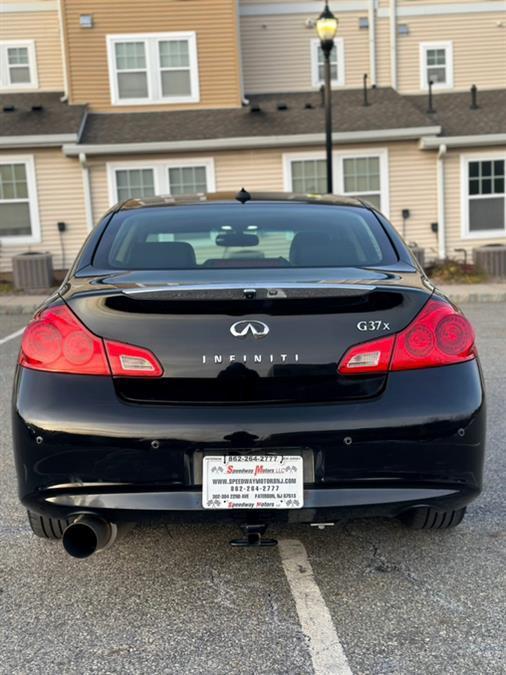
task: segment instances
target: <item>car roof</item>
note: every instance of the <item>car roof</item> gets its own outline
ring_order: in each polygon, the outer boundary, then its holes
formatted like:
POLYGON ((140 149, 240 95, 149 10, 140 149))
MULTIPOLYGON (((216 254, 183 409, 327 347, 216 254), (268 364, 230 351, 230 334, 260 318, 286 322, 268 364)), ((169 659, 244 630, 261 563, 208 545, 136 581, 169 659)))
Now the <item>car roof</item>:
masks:
POLYGON ((186 205, 199 205, 209 203, 225 203, 236 204, 240 202, 248 203, 255 202, 271 203, 276 202, 327 205, 349 206, 354 207, 364 207, 364 203, 356 198, 326 194, 300 194, 288 192, 248 192, 244 191, 238 192, 219 192, 177 196, 167 195, 130 199, 119 204, 112 210, 125 210, 154 207, 186 205))

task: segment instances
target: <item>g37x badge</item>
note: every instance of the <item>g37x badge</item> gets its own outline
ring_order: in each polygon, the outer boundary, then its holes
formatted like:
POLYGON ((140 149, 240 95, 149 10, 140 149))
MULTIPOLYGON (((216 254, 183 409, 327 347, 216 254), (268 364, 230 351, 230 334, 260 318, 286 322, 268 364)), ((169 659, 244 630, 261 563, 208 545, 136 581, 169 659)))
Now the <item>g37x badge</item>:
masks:
POLYGON ((385 331, 390 330, 390 324, 381 320, 371 320, 365 321, 366 320, 357 322, 357 329, 362 332, 372 332, 385 331))

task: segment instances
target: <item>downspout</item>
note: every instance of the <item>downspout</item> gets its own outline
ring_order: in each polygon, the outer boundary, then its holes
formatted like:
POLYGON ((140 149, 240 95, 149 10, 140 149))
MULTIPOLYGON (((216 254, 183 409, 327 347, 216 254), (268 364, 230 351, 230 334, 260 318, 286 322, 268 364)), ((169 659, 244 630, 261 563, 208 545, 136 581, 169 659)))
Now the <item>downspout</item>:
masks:
POLYGON ((398 86, 397 75, 397 4, 396 0, 390 0, 390 54, 391 76, 391 87, 396 91, 398 86))
POLYGON ((62 4, 63 0, 58 0, 58 14, 59 24, 60 42, 61 54, 63 69, 63 74, 64 94, 60 100, 67 103, 69 94, 69 82, 67 58, 66 44, 65 41, 63 12, 62 4))
POLYGON ((437 211, 438 233, 438 257, 442 260, 446 258, 446 241, 445 198, 445 157, 447 153, 447 146, 444 144, 440 144, 437 157, 437 211))
POLYGON ((90 171, 89 166, 88 166, 85 153, 79 153, 79 161, 82 169, 84 197, 87 232, 90 232, 93 228, 94 223, 93 212, 92 194, 91 190, 90 171))
POLYGON ((376 56, 376 0, 369 0, 368 18, 369 28, 369 44, 370 78, 372 86, 377 86, 376 56))

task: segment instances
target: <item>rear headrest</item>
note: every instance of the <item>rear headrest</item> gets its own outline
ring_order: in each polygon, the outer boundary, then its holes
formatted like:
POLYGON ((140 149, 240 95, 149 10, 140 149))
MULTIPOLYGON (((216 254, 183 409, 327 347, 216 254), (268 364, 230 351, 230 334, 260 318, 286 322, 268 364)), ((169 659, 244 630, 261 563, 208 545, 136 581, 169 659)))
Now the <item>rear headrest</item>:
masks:
POLYGON ((290 263, 299 266, 312 267, 329 266, 327 267, 340 266, 353 266, 359 264, 357 252, 356 248, 350 240, 346 237, 333 238, 329 233, 319 232, 300 232, 293 238, 290 250, 290 263))
POLYGON ((194 249, 188 242, 144 242, 142 243, 136 243, 129 253, 128 264, 131 267, 141 269, 176 269, 191 268, 196 266, 196 258, 194 249))

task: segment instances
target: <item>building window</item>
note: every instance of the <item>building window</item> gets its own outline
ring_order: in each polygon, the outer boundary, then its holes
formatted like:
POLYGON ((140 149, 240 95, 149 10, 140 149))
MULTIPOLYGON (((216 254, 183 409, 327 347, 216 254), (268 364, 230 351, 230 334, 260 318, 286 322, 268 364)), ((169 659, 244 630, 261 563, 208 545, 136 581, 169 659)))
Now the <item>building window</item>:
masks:
POLYGON ((433 81, 433 88, 448 89, 453 87, 453 50, 451 41, 442 43, 421 43, 420 48, 421 78, 421 89, 427 89, 430 81, 433 81))
POLYGON ((164 33, 160 34, 111 35, 107 37, 112 104, 119 105, 195 102, 199 101, 199 91, 196 37, 195 33, 164 33))
POLYGON ((492 158, 488 159, 464 159, 464 167, 465 187, 464 192, 465 200, 464 207, 466 230, 463 235, 476 238, 502 235, 506 234, 506 197, 505 180, 506 158, 492 158))
MULTIPOLYGON (((334 181, 334 193, 362 199, 370 203, 388 215, 388 156, 386 150, 355 153, 334 153, 333 157, 334 181)), ((294 155, 288 154, 284 156, 284 184, 286 190, 304 194, 325 194, 327 190, 326 181, 326 161, 321 153, 305 153, 301 155, 294 155)))
POLYGON ((9 158, 5 157, 0 159, 0 240, 3 244, 14 243, 35 243, 40 241, 40 235, 36 197, 34 166, 32 158, 9 158))
POLYGON ((380 168, 380 159, 377 156, 365 157, 343 158, 343 180, 344 186, 343 193, 347 195, 363 199, 371 203, 379 209, 381 209, 381 191, 380 168))
POLYGON ((110 202, 111 204, 133 198, 141 199, 159 194, 177 195, 215 192, 214 169, 213 159, 206 159, 196 160, 181 160, 172 162, 162 161, 155 161, 148 165, 135 162, 124 164, 108 164, 110 202))
MULTIPOLYGON (((331 80, 333 85, 337 86, 341 86, 345 84, 344 67, 344 43, 342 38, 338 38, 333 41, 335 43, 330 56, 331 72, 331 80)), ((322 85, 324 81, 324 56, 321 48, 319 39, 311 39, 311 57, 312 87, 318 87, 322 85)))
POLYGON ((205 166, 189 166, 185 167, 172 167, 168 169, 169 189, 169 193, 173 195, 192 194, 207 192, 207 170, 205 166))
POLYGON ((130 198, 142 198, 155 195, 154 176, 154 171, 150 168, 145 169, 120 169, 116 170, 116 175, 117 197, 118 201, 123 201, 130 198))
POLYGON ((326 192, 326 162, 322 159, 308 159, 306 160, 293 160, 291 163, 291 191, 298 193, 306 194, 310 193, 321 194, 326 192))
POLYGON ((36 70, 35 45, 33 41, 14 41, 10 42, 0 42, 0 89, 33 89, 38 87, 36 70))

